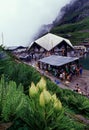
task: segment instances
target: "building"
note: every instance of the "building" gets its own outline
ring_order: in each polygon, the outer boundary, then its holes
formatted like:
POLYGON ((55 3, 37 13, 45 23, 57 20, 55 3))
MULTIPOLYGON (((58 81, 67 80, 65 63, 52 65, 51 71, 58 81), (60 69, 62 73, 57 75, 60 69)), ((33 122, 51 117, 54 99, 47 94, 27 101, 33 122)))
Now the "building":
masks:
POLYGON ((63 75, 64 73, 65 77, 64 79, 68 79, 70 80, 75 73, 76 69, 79 70, 79 58, 73 57, 71 57, 67 55, 69 47, 70 48, 72 49, 70 50, 74 50, 74 48, 70 41, 68 39, 58 36, 57 36, 53 34, 49 33, 47 34, 33 42, 33 43, 30 44, 29 49, 29 54, 32 58, 33 61, 36 61, 34 62, 30 62, 33 63, 37 63, 35 64, 38 69, 43 70, 47 72, 52 73, 53 76, 54 74, 54 76, 59 78, 62 73, 63 75), (72 69, 75 68, 74 70, 72 69))
POLYGON ((70 57, 60 56, 52 55, 47 57, 46 57, 39 60, 38 63, 38 67, 42 70, 43 70, 48 73, 50 73, 56 77, 61 79, 64 80, 68 80, 70 81, 72 79, 73 75, 77 75, 78 77, 79 73, 79 58, 75 57, 70 57))
POLYGON ((87 52, 87 50, 85 46, 81 45, 77 46, 74 46, 74 50, 78 52, 83 54, 87 52))
POLYGON ((33 42, 33 43, 30 44, 29 49, 29 55, 31 55, 32 59, 36 59, 37 60, 41 58, 46 57, 50 55, 58 55, 67 56, 67 49, 69 48, 73 49, 73 46, 69 40, 65 38, 59 36, 49 33, 47 34, 33 42))

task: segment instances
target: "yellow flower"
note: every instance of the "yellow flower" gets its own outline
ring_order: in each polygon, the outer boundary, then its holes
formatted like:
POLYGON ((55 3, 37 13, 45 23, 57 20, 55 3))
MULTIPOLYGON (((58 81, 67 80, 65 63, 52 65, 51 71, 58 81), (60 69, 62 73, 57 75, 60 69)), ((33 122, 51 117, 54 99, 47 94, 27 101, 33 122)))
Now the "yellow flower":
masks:
POLYGON ((57 99, 56 94, 53 94, 51 100, 52 98, 52 100, 54 103, 57 99))
POLYGON ((41 92, 39 101, 41 106, 44 106, 50 102, 51 98, 51 97, 50 93, 46 90, 44 88, 43 92, 41 92))
POLYGON ((40 91, 44 91, 42 90, 46 89, 46 82, 44 78, 42 77, 39 82, 38 82, 36 86, 38 87, 40 91))
POLYGON ((58 111, 62 110, 62 102, 61 104, 60 100, 56 100, 54 103, 54 108, 57 112, 58 111))
POLYGON ((45 105, 45 101, 43 93, 43 91, 40 95, 40 96, 39 100, 40 106, 44 107, 45 105))
POLYGON ((37 95, 38 91, 34 83, 32 81, 31 86, 30 88, 29 86, 29 93, 30 97, 35 97, 33 96, 37 95))
POLYGON ((45 101, 45 104, 49 103, 51 99, 51 97, 50 93, 46 90, 44 88, 43 93, 45 101))

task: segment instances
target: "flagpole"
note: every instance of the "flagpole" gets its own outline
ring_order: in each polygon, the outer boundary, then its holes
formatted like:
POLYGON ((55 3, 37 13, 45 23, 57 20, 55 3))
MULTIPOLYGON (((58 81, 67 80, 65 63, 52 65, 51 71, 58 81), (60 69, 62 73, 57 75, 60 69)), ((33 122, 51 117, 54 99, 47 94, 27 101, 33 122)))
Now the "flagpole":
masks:
POLYGON ((1 38, 2 42, 1 40, 3 46, 4 42, 4 36, 2 31, 1 37, 2 39, 1 38))

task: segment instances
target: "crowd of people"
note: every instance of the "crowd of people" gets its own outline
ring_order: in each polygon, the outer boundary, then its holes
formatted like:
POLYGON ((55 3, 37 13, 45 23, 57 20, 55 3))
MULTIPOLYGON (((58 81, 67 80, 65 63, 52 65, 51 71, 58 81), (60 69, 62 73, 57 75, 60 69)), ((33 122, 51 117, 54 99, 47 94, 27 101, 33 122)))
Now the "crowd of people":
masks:
MULTIPOLYGON (((72 81, 73 76, 75 80, 78 76, 81 78, 82 78, 83 69, 82 65, 80 65, 75 62, 73 63, 67 64, 61 67, 55 67, 50 65, 39 63, 38 67, 40 67, 40 69, 46 72, 46 74, 50 73, 56 78, 57 78, 57 81, 56 79, 55 81, 56 84, 59 84, 60 82, 60 80, 58 80, 59 79, 61 79, 62 82, 63 80, 64 83, 69 82, 67 83, 71 82, 72 84, 73 79, 72 81)), ((88 87, 87 82, 85 85, 85 82, 83 87, 82 89, 80 85, 79 84, 81 83, 75 83, 77 84, 73 86, 73 91, 74 91, 80 94, 87 96, 89 99, 88 87)))
POLYGON ((79 66, 76 64, 72 64, 70 65, 66 65, 62 70, 61 68, 59 78, 62 80, 66 80, 71 81, 73 77, 73 76, 77 76, 82 75, 83 69, 81 65, 79 66))
POLYGON ((83 70, 82 65, 80 65, 76 63, 67 64, 63 66, 59 67, 57 67, 49 65, 42 63, 38 63, 38 67, 43 70, 46 71, 47 71, 56 77, 62 80, 63 81, 68 80, 66 81, 71 81, 74 76, 77 76, 82 75, 83 70))

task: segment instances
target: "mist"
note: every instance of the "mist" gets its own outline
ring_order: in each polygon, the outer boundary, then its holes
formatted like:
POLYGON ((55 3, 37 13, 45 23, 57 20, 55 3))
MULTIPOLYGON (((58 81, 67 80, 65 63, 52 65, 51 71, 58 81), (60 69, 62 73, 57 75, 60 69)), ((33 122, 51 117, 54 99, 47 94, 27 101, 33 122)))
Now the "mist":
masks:
POLYGON ((33 40, 34 35, 36 34, 42 25, 47 24, 49 24, 53 22, 57 16, 62 7, 63 7, 67 4, 69 4, 71 0, 36 0, 0 0, 0 44, 2 44, 5 46, 28 46, 33 40))

